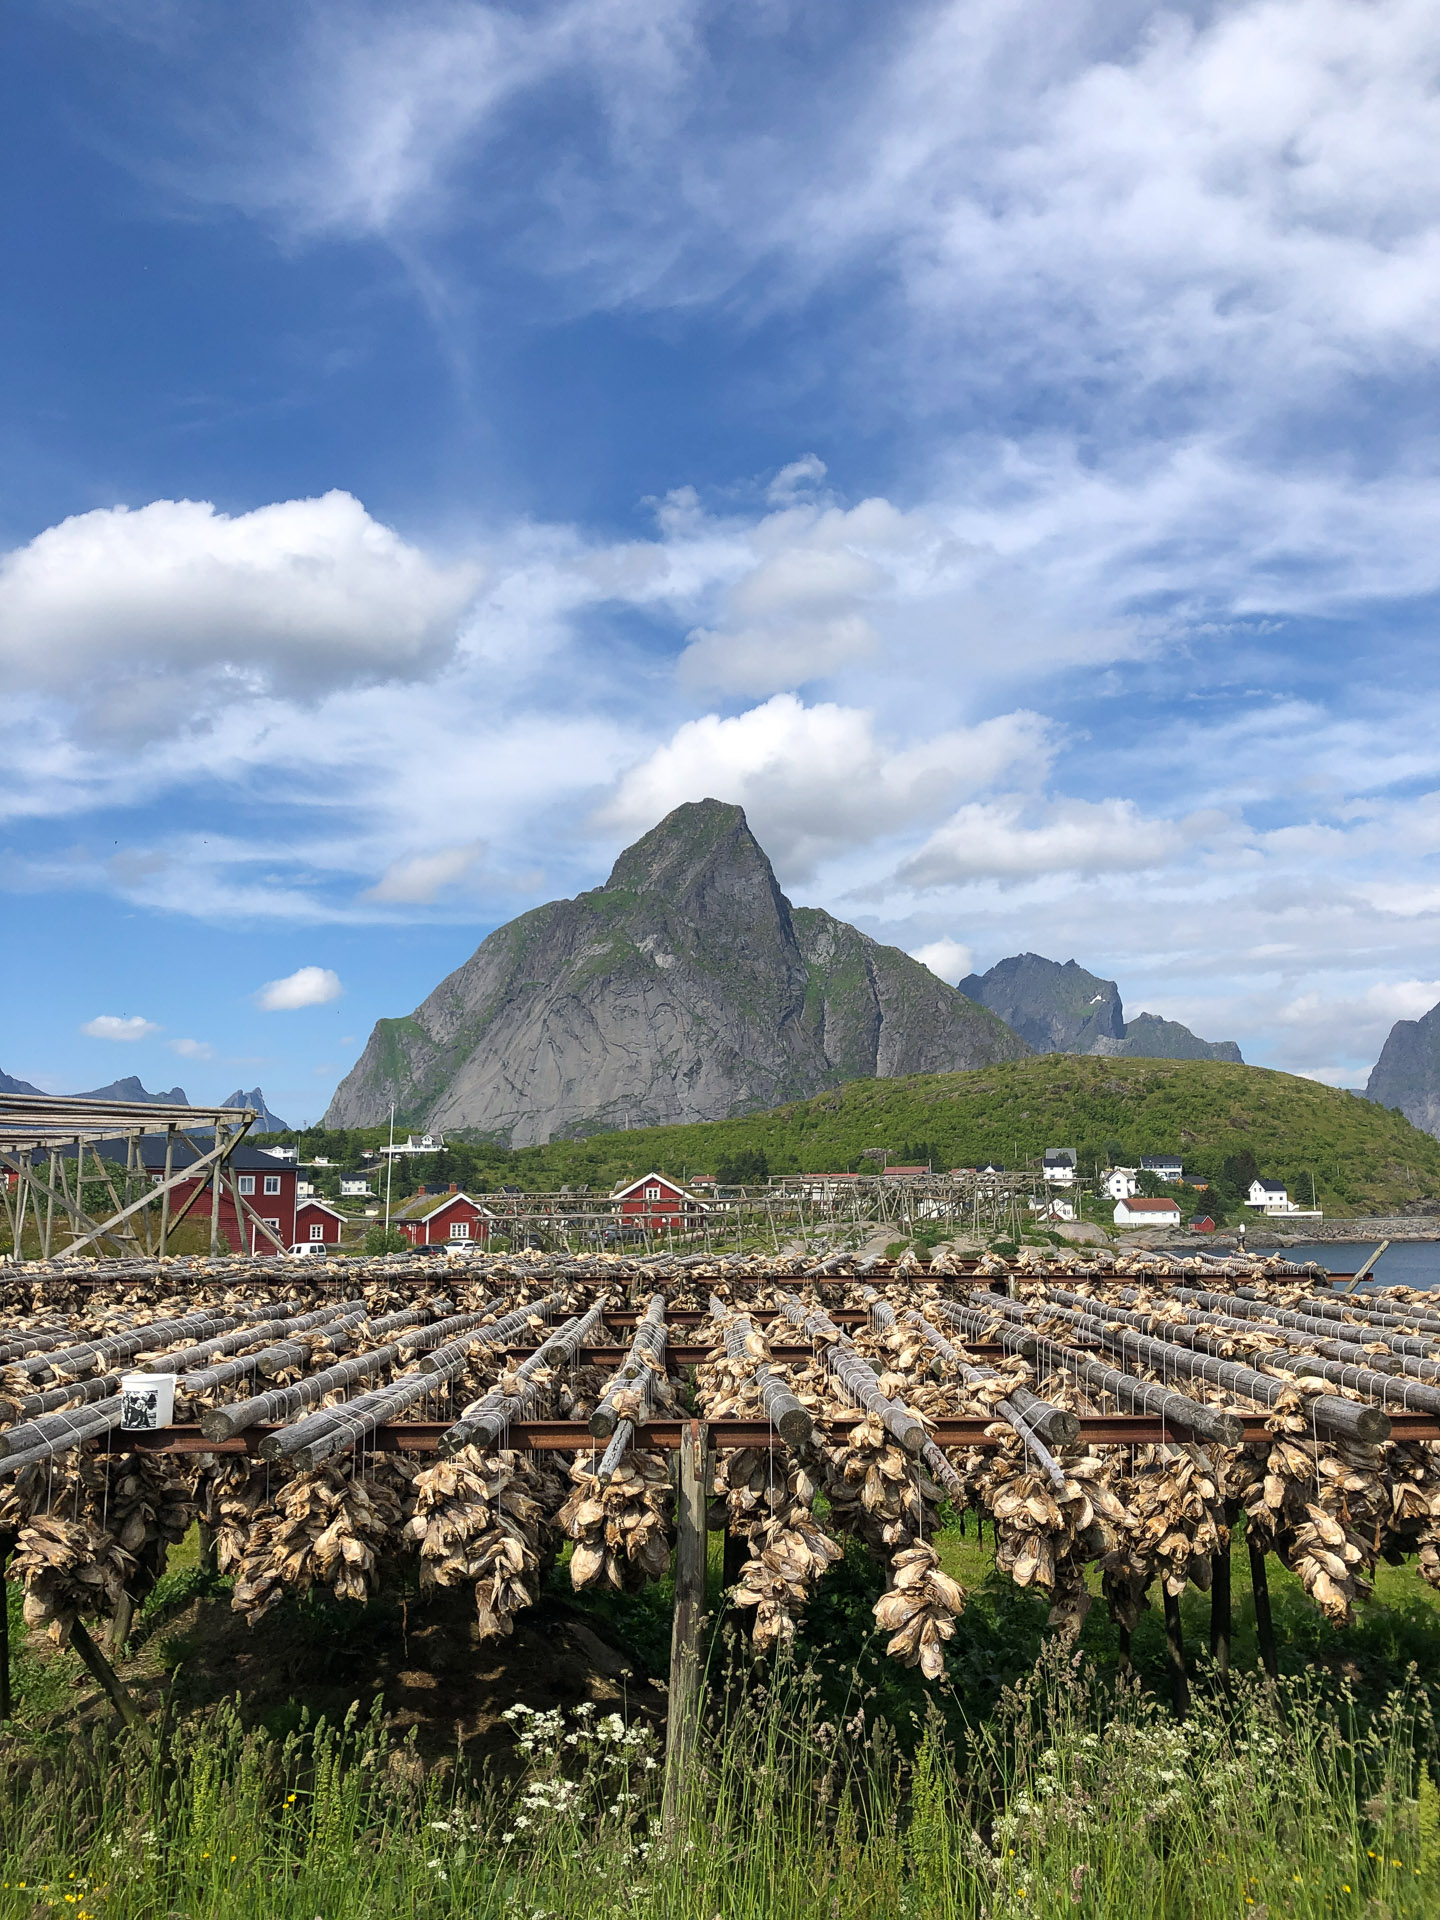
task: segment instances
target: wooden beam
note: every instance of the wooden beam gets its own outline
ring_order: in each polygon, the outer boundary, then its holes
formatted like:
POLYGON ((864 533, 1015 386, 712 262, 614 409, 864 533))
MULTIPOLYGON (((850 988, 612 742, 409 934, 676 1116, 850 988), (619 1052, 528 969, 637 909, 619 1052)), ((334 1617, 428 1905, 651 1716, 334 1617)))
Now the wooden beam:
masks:
POLYGON ((159 1253, 162 1258, 167 1256, 170 1224, 170 1200, 172 1188, 174 1143, 176 1128, 171 1122, 166 1128, 166 1151, 161 1196, 161 1218, 159 1242, 159 1253))
POLYGON ((1189 1687, 1186 1667, 1179 1596, 1173 1594, 1161 1579, 1166 1633, 1166 1658, 1171 1680, 1172 1701, 1177 1717, 1184 1718, 1189 1712, 1189 1687))
POLYGON ((1228 1540, 1226 1545, 1215 1552, 1211 1559, 1211 1606, 1209 1640, 1210 1654, 1221 1676, 1229 1675, 1230 1666, 1232 1627, 1231 1566, 1231 1548, 1228 1540))
POLYGON ((6 1585, 5 1572, 15 1539, 14 1533, 0 1534, 0 1723, 7 1721, 12 1715, 10 1665, 8 1590, 6 1585))
POLYGON ((211 1174, 210 1258, 217 1258, 219 1254, 221 1194, 222 1190, 222 1176, 220 1170, 223 1165, 225 1156, 223 1149, 228 1142, 228 1135, 222 1133, 221 1125, 217 1119, 215 1136, 217 1149, 216 1164, 211 1174))
POLYGON ((1266 1673, 1272 1681, 1278 1679, 1278 1661, 1264 1551, 1247 1525, 1247 1542, 1249 1553, 1259 1649, 1266 1673))
POLYGON ((70 1640, 87 1668, 109 1698, 122 1722, 130 1729, 148 1732, 138 1705, 92 1637, 82 1621, 77 1617, 70 1625, 70 1640))
POLYGON ((676 1514, 675 1593, 669 1680, 663 1809, 663 1823, 667 1831, 674 1831, 684 1799, 685 1789, 697 1743, 701 1693, 701 1653, 706 1594, 706 1512, 705 1461, 707 1453, 707 1429, 701 1421, 686 1421, 680 1449, 676 1514))

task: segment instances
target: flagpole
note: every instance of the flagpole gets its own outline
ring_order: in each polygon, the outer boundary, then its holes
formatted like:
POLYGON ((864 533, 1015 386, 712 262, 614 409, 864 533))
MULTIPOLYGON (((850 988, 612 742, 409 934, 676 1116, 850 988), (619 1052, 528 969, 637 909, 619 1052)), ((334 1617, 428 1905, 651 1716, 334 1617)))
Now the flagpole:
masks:
POLYGON ((389 1234, 391 1221, 391 1185, 393 1174, 394 1121, 395 1107, 393 1102, 390 1108, 389 1137, 389 1150, 387 1158, 386 1206, 385 1211, 385 1233, 389 1234))

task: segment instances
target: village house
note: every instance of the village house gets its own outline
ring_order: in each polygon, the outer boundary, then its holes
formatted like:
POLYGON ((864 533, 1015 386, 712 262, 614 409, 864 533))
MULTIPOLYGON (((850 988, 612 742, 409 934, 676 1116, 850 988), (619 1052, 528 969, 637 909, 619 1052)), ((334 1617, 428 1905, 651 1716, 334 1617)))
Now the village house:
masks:
POLYGON ((1281 1216, 1308 1219, 1322 1219, 1324 1214, 1318 1210, 1306 1209, 1290 1198, 1284 1183, 1256 1178, 1251 1184, 1245 1204, 1270 1216, 1281 1216))
POLYGON ((1181 1217, 1178 1202, 1169 1198, 1122 1197, 1117 1201, 1113 1216, 1115 1225, 1135 1227, 1179 1227, 1181 1217))
POLYGON ((1106 1175, 1103 1185, 1105 1194, 1118 1202, 1135 1196, 1138 1191, 1138 1179, 1139 1169, 1131 1167, 1114 1167, 1106 1175))
POLYGON ((493 1212, 453 1184, 448 1194, 441 1196, 425 1193, 414 1196, 391 1214, 393 1223, 412 1245, 483 1245, 489 1238, 496 1217, 493 1212))
POLYGON ((1293 1209, 1284 1183, 1257 1178, 1251 1183, 1245 1204, 1271 1212, 1287 1212, 1293 1209))
POLYGON ((300 1201, 296 1209, 293 1246, 297 1251, 303 1247, 326 1246, 338 1246, 346 1218, 336 1207, 314 1198, 300 1201))
POLYGON ((709 1209, 707 1203, 668 1177, 658 1172, 652 1172, 624 1186, 616 1188, 611 1196, 613 1212, 626 1224, 685 1229, 699 1224, 701 1218, 709 1209))
POLYGON ((1030 1205, 1040 1222, 1070 1223, 1076 1219, 1076 1209, 1074 1201, 1056 1195, 1047 1197, 1032 1197, 1030 1205))
POLYGON ((408 1155, 431 1153, 442 1151, 446 1145, 444 1135, 426 1133, 420 1135, 410 1134, 404 1142, 378 1149, 381 1157, 400 1157, 408 1155))
POLYGON ((342 1178, 340 1182, 340 1194, 342 1198, 373 1198, 373 1193, 369 1180, 363 1177, 342 1178))
POLYGON ((1050 1185, 1069 1187, 1075 1184, 1078 1156, 1074 1148, 1052 1148, 1045 1150, 1042 1165, 1043 1180, 1050 1185))
MULTIPOLYGON (((295 1164, 279 1161, 269 1152, 240 1143, 230 1155, 229 1168, 248 1215, 240 1219, 228 1176, 221 1184, 219 1230, 230 1250, 265 1255, 279 1254, 289 1249, 296 1239, 297 1173, 295 1164)), ((171 1189, 169 1215, 173 1225, 183 1211, 186 1223, 209 1224, 212 1208, 211 1182, 207 1173, 181 1182, 171 1189)), ((165 1178, 166 1137, 156 1134, 142 1137, 139 1146, 143 1167, 154 1185, 165 1178)), ((172 1142, 172 1171, 179 1172, 198 1157, 194 1149, 178 1138, 172 1142)), ((107 1141, 100 1150, 106 1158, 118 1157, 123 1148, 107 1141)))
POLYGON ((1183 1179, 1183 1163, 1180 1157, 1174 1155, 1142 1156, 1141 1169, 1154 1174, 1163 1181, 1177 1183, 1183 1179))
POLYGON ((930 1165, 895 1165, 882 1168, 882 1177, 894 1179, 900 1178, 909 1179, 927 1177, 931 1171, 930 1165))

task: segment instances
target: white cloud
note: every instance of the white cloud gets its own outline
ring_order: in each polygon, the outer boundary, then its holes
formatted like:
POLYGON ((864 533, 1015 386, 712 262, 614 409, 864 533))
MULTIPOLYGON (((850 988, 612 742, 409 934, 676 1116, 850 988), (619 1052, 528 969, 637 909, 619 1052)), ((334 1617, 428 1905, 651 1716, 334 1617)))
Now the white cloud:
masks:
POLYGON ((972 948, 948 936, 911 950, 911 956, 947 983, 954 985, 973 971, 974 957, 972 948))
POLYGON ((1181 823, 1144 817, 1133 802, 1116 798, 1094 803, 1078 799, 1060 800, 1029 808, 1021 797, 1012 797, 963 805, 898 872, 899 882, 921 889, 961 884, 982 878, 1027 879, 1049 874, 1132 871, 1159 866, 1175 855, 1191 836, 1181 823))
POLYGON ((139 1041, 161 1031, 160 1025, 138 1015, 124 1016, 106 1014, 97 1016, 82 1024, 81 1031, 91 1037, 110 1041, 127 1042, 139 1041))
POLYGON ((97 732, 145 739, 192 727, 203 710, 277 694, 305 700, 356 683, 410 679, 435 670, 452 647, 459 618, 479 583, 472 565, 441 565, 376 520, 350 495, 334 491, 318 499, 283 501, 232 518, 202 501, 157 501, 138 509, 99 509, 64 520, 0 560, 0 664, 12 689, 29 689, 81 709, 97 732))
POLYGON ((820 483, 827 475, 828 470, 825 462, 811 452, 783 466, 775 476, 767 489, 767 499, 773 504, 785 506, 793 504, 797 497, 820 483))
POLYGON ((342 995, 343 988, 337 974, 329 969, 313 965, 302 967, 291 975, 268 983, 255 996, 257 1005, 263 1011, 297 1010, 331 1003, 342 995))
POLYGON ((821 860, 877 841, 940 813, 958 789, 985 786, 1003 771, 1043 768, 1049 753, 1046 724, 1039 716, 1021 711, 933 737, 901 750, 878 737, 871 713, 827 703, 807 707, 793 695, 781 694, 733 719, 712 715, 683 724, 671 739, 623 777, 613 798, 597 814, 597 825, 617 831, 644 830, 681 802, 709 797, 740 803, 784 881, 804 880, 821 860))
POLYGON ((168 1042, 169 1046, 178 1054, 187 1059, 198 1061, 208 1061, 214 1057, 215 1049, 211 1044, 191 1038, 179 1038, 168 1042))
POLYGON ((475 842, 422 855, 413 855, 392 863, 374 886, 363 897, 382 903, 407 904, 429 904, 443 890, 471 874, 484 853, 484 842, 475 842))

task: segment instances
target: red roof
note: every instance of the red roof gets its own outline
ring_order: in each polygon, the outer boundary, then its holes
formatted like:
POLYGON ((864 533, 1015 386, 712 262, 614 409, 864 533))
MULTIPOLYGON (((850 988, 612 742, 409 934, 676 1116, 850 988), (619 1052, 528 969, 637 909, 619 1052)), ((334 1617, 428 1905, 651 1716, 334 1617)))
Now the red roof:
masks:
POLYGON ((1178 1214, 1179 1208, 1175 1201, 1162 1198, 1130 1198, 1120 1202, 1131 1212, 1161 1212, 1178 1214))
POLYGON ((882 1171, 888 1176, 918 1176, 927 1175, 930 1171, 930 1167, 923 1165, 898 1165, 885 1167, 882 1171))

